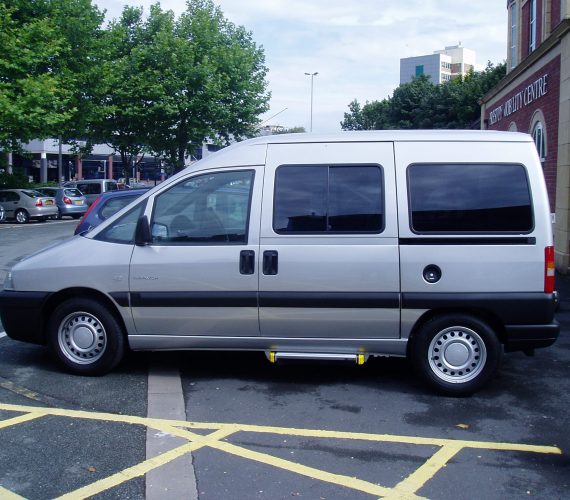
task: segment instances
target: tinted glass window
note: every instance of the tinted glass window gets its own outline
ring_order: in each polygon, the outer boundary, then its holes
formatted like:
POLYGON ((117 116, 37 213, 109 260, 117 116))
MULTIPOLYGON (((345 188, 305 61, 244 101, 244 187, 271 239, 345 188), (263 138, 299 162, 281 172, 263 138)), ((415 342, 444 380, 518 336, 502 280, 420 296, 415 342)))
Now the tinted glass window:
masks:
POLYGON ((106 187, 106 191, 113 191, 118 190, 118 187, 116 183, 114 182, 106 182, 105 185, 106 187))
POLYGON ((134 244, 135 232, 137 223, 143 212, 145 202, 141 202, 135 207, 119 218, 112 224, 95 237, 95 239, 99 240, 125 244, 134 244))
POLYGON ((100 218, 104 220, 108 218, 116 213, 134 200, 138 195, 134 195, 132 196, 124 196, 116 198, 112 198, 107 201, 100 210, 99 214, 100 218))
POLYGON ((248 220, 250 202, 254 176, 254 171, 232 171, 196 176, 179 183, 160 195, 156 199, 151 228, 154 244, 214 244, 247 243, 248 220))
POLYGON ((534 225, 530 192, 525 168, 520 165, 466 164, 426 165, 419 164, 408 167, 408 176, 412 230, 419 232, 485 232, 530 232, 534 225))
POLYGON ((370 233, 378 233, 382 231, 384 223, 383 215, 382 172, 380 166, 284 166, 277 169, 274 208, 274 230, 278 233, 343 233, 347 232, 370 233))
POLYGON ((82 193, 77 189, 70 188, 66 188, 64 191, 64 195, 66 196, 75 197, 81 197, 82 195, 82 193))
POLYGON ((19 201, 20 197, 16 192, 7 191, 7 192, 0 193, 0 201, 8 202, 19 201))
POLYGON ((79 183, 77 186, 80 191, 84 194, 100 194, 101 192, 101 184, 99 183, 82 183, 84 184, 79 183))

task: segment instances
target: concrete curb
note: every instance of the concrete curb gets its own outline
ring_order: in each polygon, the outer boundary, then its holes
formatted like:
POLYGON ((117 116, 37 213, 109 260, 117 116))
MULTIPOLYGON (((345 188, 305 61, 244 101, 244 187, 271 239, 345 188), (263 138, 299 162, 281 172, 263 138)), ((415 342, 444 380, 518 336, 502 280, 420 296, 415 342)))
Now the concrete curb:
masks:
MULTIPOLYGON (((175 368, 168 368, 156 361, 149 367, 148 384, 148 402, 147 417, 152 418, 186 420, 186 415, 179 370, 175 368)), ((146 500, 177 500, 182 499, 197 500, 198 496, 194 471, 191 454, 187 454, 146 474, 146 500)), ((183 439, 150 428, 147 430, 146 455, 148 459, 170 450, 185 443, 183 439)))

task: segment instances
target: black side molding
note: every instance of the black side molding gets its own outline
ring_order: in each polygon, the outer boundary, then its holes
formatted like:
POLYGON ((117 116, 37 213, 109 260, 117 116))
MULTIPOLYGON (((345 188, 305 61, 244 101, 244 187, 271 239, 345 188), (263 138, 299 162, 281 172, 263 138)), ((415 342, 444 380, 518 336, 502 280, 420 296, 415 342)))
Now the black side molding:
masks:
POLYGON ((415 238, 399 238, 399 245, 447 245, 451 246, 456 245, 468 245, 472 246, 491 245, 536 245, 536 237, 483 237, 479 238, 475 237, 468 237, 464 238, 456 237, 444 237, 440 238, 428 237, 419 237, 415 238))
POLYGON ((402 294, 402 309, 424 309, 428 310, 437 309, 483 310, 491 312, 506 325, 538 325, 549 324, 553 321, 555 305, 554 295, 540 292, 497 293, 414 293, 407 292, 402 294))

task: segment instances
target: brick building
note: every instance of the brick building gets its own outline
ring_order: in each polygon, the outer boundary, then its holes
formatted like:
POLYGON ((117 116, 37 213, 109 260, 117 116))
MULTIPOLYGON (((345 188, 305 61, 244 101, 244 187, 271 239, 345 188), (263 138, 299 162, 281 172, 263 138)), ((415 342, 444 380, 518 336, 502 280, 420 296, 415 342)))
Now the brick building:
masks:
POLYGON ((554 221, 556 266, 559 272, 569 273, 570 257, 569 243, 570 239, 570 0, 507 0, 508 18, 507 76, 482 98, 481 119, 482 128, 523 132, 533 135, 544 172, 554 221))

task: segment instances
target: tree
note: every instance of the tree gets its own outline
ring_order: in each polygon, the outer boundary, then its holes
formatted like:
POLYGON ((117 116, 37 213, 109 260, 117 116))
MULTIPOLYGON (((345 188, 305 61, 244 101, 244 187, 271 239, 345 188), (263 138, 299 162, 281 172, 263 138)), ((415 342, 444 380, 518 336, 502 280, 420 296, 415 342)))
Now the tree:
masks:
POLYGON ((8 3, 0 3, 0 110, 0 150, 19 151, 22 144, 31 140, 63 135, 72 135, 70 130, 76 130, 82 116, 82 105, 85 80, 83 76, 90 60, 90 43, 103 18, 102 14, 91 4, 91 0, 14 0, 8 3))
POLYGON ((69 100, 69 93, 62 84, 61 76, 49 71, 51 61, 60 55, 64 43, 63 38, 59 36, 52 21, 39 13, 34 2, 29 1, 13 2, 10 7, 0 2, 0 45, 2 49, 0 55, 0 148, 8 151, 19 150, 22 142, 27 142, 35 138, 46 138, 54 128, 62 125, 68 119, 67 115, 61 113, 61 109, 69 100))
POLYGON ((434 84, 424 75, 415 78, 410 82, 401 85, 395 89, 392 96, 380 101, 367 102, 363 107, 355 100, 348 105, 350 111, 345 114, 340 126, 345 130, 403 129, 471 128, 478 123, 480 112, 479 99, 502 79, 506 73, 505 63, 495 66, 489 62, 485 70, 481 72, 471 71, 466 75, 438 85, 434 84))
POLYGON ((250 33, 226 20, 219 8, 215 7, 211 0, 189 0, 186 11, 177 19, 171 11, 162 11, 158 4, 151 7, 148 19, 143 19, 142 9, 127 7, 123 12, 121 19, 111 24, 106 37, 107 62, 102 66, 103 77, 98 99, 98 118, 93 125, 94 134, 112 146, 124 157, 123 163, 130 164, 147 153, 165 157, 178 169, 183 168, 185 159, 207 138, 217 142, 226 143, 233 139, 256 135, 259 115, 267 110, 268 95, 263 50, 255 45, 250 33))

